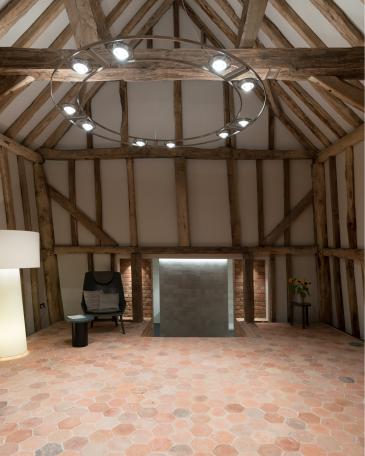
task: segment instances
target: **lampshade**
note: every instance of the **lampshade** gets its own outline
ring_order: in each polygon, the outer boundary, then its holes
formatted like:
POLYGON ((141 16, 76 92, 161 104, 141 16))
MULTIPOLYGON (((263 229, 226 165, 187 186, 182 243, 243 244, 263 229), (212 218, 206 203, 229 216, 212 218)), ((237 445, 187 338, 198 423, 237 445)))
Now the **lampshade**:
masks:
POLYGON ((40 259, 39 236, 39 232, 12 230, 0 230, 0 269, 29 268, 35 268, 40 267, 40 259))

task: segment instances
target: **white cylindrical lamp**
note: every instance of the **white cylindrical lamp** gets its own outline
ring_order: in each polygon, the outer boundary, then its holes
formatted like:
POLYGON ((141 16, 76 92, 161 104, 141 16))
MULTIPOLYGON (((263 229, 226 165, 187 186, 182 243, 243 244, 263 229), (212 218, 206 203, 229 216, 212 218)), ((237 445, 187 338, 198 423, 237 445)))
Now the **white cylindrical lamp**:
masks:
POLYGON ((30 231, 8 230, 0 230, 0 360, 20 356, 27 352, 27 347, 22 295, 19 268, 38 268, 40 264, 39 233, 30 231))

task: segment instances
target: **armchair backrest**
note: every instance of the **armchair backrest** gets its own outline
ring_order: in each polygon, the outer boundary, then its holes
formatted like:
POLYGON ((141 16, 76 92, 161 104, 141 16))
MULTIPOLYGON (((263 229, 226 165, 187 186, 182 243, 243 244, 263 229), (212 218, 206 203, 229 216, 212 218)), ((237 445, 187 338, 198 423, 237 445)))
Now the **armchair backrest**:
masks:
MULTIPOLYGON (((107 271, 96 271, 85 273, 83 288, 83 291, 96 291, 100 290, 107 294, 110 293, 119 293, 119 308, 120 312, 124 312, 126 305, 124 294, 124 291, 121 278, 121 274, 117 272, 107 271)), ((84 312, 86 313, 88 312, 83 292, 81 305, 84 312)))

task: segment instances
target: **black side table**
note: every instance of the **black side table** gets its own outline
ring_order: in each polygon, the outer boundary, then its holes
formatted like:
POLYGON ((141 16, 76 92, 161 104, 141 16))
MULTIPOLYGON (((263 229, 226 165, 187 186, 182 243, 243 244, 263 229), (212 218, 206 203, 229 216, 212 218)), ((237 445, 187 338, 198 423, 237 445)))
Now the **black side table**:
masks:
POLYGON ((302 328, 304 329, 309 326, 309 307, 311 307, 311 304, 306 302, 295 302, 293 301, 289 304, 291 304, 291 322, 290 320, 291 325, 293 325, 294 319, 294 310, 296 306, 302 308, 302 328))
POLYGON ((94 316, 90 315, 73 315, 69 316, 66 316, 66 320, 72 324, 72 347, 84 347, 88 345, 88 323, 94 320, 94 316))

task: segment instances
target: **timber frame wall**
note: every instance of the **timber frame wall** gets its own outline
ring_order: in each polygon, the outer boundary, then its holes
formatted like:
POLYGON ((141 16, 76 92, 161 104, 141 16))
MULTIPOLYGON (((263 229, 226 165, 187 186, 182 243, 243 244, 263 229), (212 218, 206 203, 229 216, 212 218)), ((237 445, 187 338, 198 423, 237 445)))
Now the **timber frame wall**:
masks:
MULTIPOLYGON (((48 183, 45 176, 43 155, 2 136, 0 154, 0 169, 8 229, 16 229, 12 189, 8 161, 8 153, 16 154, 22 195, 25 229, 34 229, 30 222, 29 209, 29 189, 24 169, 24 159, 33 162, 35 196, 37 205, 39 230, 41 237, 43 272, 50 324, 63 319, 63 312, 57 260, 58 255, 84 253, 88 255, 89 270, 93 270, 93 254, 106 253, 111 256, 111 268, 115 267, 115 254, 122 254, 131 257, 133 301, 133 319, 140 322, 143 317, 142 288, 142 255, 183 254, 240 255, 244 261, 244 311, 247 322, 253 321, 253 257, 270 256, 270 276, 275 277, 274 255, 286 255, 288 277, 290 276, 291 255, 316 255, 317 261, 320 304, 320 320, 333 325, 329 261, 333 256, 336 318, 338 328, 344 331, 344 313, 341 284, 338 278, 340 257, 345 259, 351 318, 351 333, 359 338, 359 320, 353 270, 355 261, 364 264, 363 250, 356 248, 356 218, 354 200, 354 180, 353 145, 364 139, 363 125, 319 153, 312 166, 313 189, 293 207, 288 207, 288 193, 284 192, 285 204, 285 216, 270 233, 263 233, 263 195, 260 169, 264 151, 236 151, 233 144, 227 144, 226 148, 205 151, 183 150, 179 157, 179 148, 175 152, 175 175, 179 237, 179 245, 172 247, 139 247, 138 243, 134 172, 134 160, 127 149, 92 149, 92 140, 89 136, 89 149, 72 152, 54 151, 53 159, 64 159, 68 161, 69 197, 64 196, 48 183), (206 247, 192 246, 190 240, 186 171, 186 160, 197 158, 226 160, 227 170, 232 243, 231 247, 206 247), (102 218, 100 167, 100 159, 113 159, 127 156, 127 165, 130 235, 130 246, 121 246, 102 229, 102 218), (259 212, 258 225, 260 236, 260 245, 252 247, 241 246, 239 223, 236 161, 247 158, 252 159, 257 156, 257 195, 259 212), (81 159, 90 159, 94 162, 96 220, 92 220, 76 205, 75 158, 79 153, 81 159), (314 219, 316 231, 317 245, 305 246, 293 246, 286 240, 286 246, 273 246, 274 242, 289 230, 291 223, 312 203, 314 207, 314 219), (342 248, 339 244, 338 210, 335 156, 340 153, 346 154, 347 220, 349 248, 342 248), (63 246, 55 245, 51 203, 51 198, 70 214, 72 245, 63 246), (329 248, 326 214, 326 196, 324 164, 329 159, 331 187, 334 247, 329 248), (75 226, 78 222, 93 234, 98 241, 97 245, 79 246, 75 226), (98 158, 92 158, 95 152, 98 158)), ((32 274, 32 299, 35 331, 40 329, 39 306, 39 286, 36 274, 32 274)), ((285 158, 285 151, 268 150, 269 157, 282 160, 284 168, 285 189, 290 188, 290 159, 285 158)), ((137 152, 139 157, 165 157, 167 152, 154 149, 137 152)), ((271 309, 271 320, 276 322, 276 311, 274 282, 271 281, 270 293, 271 309)), ((303 157, 303 152, 290 152, 291 156, 303 157)), ((121 84, 121 96, 125 96, 126 87, 121 84)), ((48 158, 50 151, 40 151, 48 158)), ((176 113, 176 120, 180 119, 182 114, 176 113)), ((122 118, 127 119, 127 112, 122 118)))
MULTIPOLYGON (((54 148, 71 126, 66 120, 49 136, 38 152, 29 147, 58 113, 54 110, 29 133, 21 146, 12 138, 47 99, 49 93, 43 90, 30 109, 24 112, 0 138, 0 174, 8 229, 17 229, 8 153, 16 154, 25 230, 38 229, 31 216, 30 203, 32 197, 24 160, 33 163, 34 186, 42 251, 42 264, 50 324, 63 319, 63 313, 57 255, 87 253, 89 270, 94 269, 93 254, 110 253, 111 268, 115 268, 115 254, 122 254, 131 258, 133 300, 133 319, 138 322, 143 318, 141 273, 142 255, 181 254, 239 255, 244 260, 244 310, 246 321, 253 322, 253 258, 264 255, 270 257, 270 276, 275 277, 275 255, 285 255, 287 276, 292 275, 291 255, 316 255, 320 306, 320 320, 345 330, 343 295, 347 292, 350 311, 351 333, 358 338, 360 334, 354 271, 354 262, 360 262, 363 271, 364 251, 357 248, 356 217, 354 194, 354 163, 353 146, 364 140, 363 122, 344 102, 363 110, 363 92, 356 83, 350 84, 332 76, 322 77, 314 75, 308 79, 326 100, 354 129, 349 135, 295 81, 284 82, 285 86, 313 111, 340 138, 333 145, 276 80, 265 81, 269 102, 269 150, 237 150, 234 137, 222 148, 212 149, 180 148, 173 151, 150 148, 141 150, 125 147, 118 149, 94 149, 92 136, 88 136, 87 149, 62 151, 54 148), (178 236, 179 244, 173 247, 139 247, 134 168, 136 158, 165 158, 174 158, 178 236), (201 247, 191 245, 186 163, 191 159, 208 159, 223 160, 226 162, 232 247, 201 247), (130 238, 129 246, 121 246, 102 228, 102 190, 99 160, 125 158, 127 167, 130 238), (253 247, 242 246, 240 227, 237 160, 256 160, 259 245, 253 247), (264 207, 262 161, 266 159, 282 160, 284 179, 284 217, 270 233, 264 233, 264 207), (92 220, 76 204, 75 160, 92 160, 94 169, 96 218, 92 220), (290 161, 301 158, 312 159, 312 190, 294 206, 290 207, 290 161), (309 205, 313 205, 316 245, 304 246, 291 245, 290 225, 309 205), (336 155, 345 154, 348 248, 341 248, 339 220, 336 155), (55 245, 51 200, 55 201, 70 214, 72 245, 63 246, 55 245), (56 190, 46 179, 44 163, 47 159, 68 161, 69 193, 67 197, 56 190), (281 151, 274 148, 274 124, 278 119, 303 146, 303 150, 281 151), (319 151, 283 110, 281 103, 297 116, 320 142, 323 148, 319 151), (328 160, 329 171, 332 230, 332 240, 328 236, 328 222, 326 214, 326 187, 325 164, 328 160), (83 226, 97 238, 97 245, 81 246, 78 241, 77 223, 83 226), (340 258, 346 261, 347 290, 342 289, 340 277, 340 258), (285 247, 274 246, 275 241, 284 234, 285 247), (331 277, 334 289, 335 319, 332 310, 331 277), (331 274, 330 257, 333 265, 331 274)), ((244 26, 252 12, 249 7, 241 21, 230 11, 233 22, 240 26, 237 37, 202 0, 197 1, 204 11, 237 48, 252 47, 256 40, 258 48, 264 48, 256 39, 260 24, 277 48, 293 48, 291 44, 264 14, 267 1, 257 0, 261 13, 255 17, 255 32, 244 26)), ((108 28, 118 16, 112 12, 94 28, 71 21, 75 17, 70 9, 70 26, 52 44, 52 48, 62 48, 73 33, 78 46, 110 36, 108 28), (95 36, 84 36, 83 30, 94 30, 95 36)), ((286 3, 280 0, 271 0, 275 8, 287 17, 304 40, 313 48, 325 48, 324 44, 286 3)), ((174 35, 179 37, 179 4, 166 0, 141 29, 139 34, 148 33, 168 9, 173 5, 174 35)), ((34 327, 36 331, 41 328, 39 305, 40 285, 38 276, 33 269, 30 274, 34 327)), ((181 82, 174 80, 174 100, 175 134, 177 139, 183 135, 181 82)), ((351 52, 355 55, 364 41, 343 19, 339 24, 340 32, 354 48, 351 52)), ((5 106, 34 79, 19 75, 16 89, 12 86, 1 94, 5 106)), ((215 47, 224 47, 187 4, 191 18, 202 32, 202 39, 208 39, 215 47)), ((123 107, 121 131, 125 138, 128 132, 127 83, 120 82, 120 95, 123 107)), ((226 121, 232 115, 232 97, 227 87, 222 87, 225 105, 224 112, 226 121)), ((271 280, 271 320, 276 322, 275 281, 271 280)), ((146 13, 142 8, 122 32, 128 34, 146 13)), ((96 81, 85 97, 90 101, 104 83, 96 81)), ((311 0, 323 14, 329 14, 319 0, 311 0)), ((25 47, 31 44, 28 32, 28 40, 17 44, 25 47)), ((266 77, 275 79, 274 72, 268 69, 266 77)), ((65 98, 72 96, 72 88, 65 98)), ((68 9, 74 3, 68 0, 68 9)), ((33 52, 25 49, 23 55, 33 52)), ((98 11, 99 20, 104 16, 98 11)))

